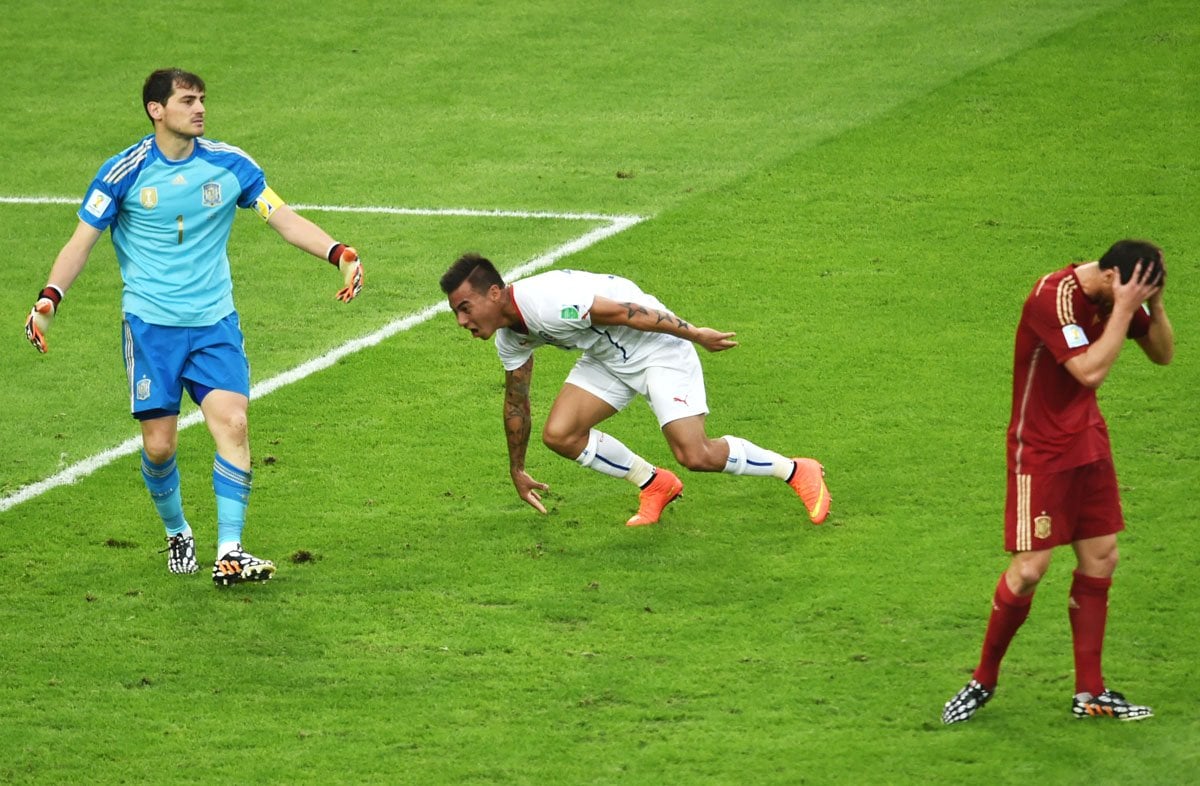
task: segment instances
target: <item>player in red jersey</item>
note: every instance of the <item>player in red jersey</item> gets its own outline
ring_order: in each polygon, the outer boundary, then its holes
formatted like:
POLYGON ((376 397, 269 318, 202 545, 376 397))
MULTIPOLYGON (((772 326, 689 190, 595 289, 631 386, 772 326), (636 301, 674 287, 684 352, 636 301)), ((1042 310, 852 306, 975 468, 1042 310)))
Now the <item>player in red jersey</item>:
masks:
POLYGON ((1049 567, 1054 547, 1070 544, 1078 560, 1068 602, 1077 682, 1071 711, 1076 718, 1101 717, 1135 720, 1152 716, 1152 708, 1128 703, 1120 693, 1106 689, 1100 667, 1109 589, 1118 558, 1117 534, 1124 526, 1108 433, 1096 399, 1096 391, 1105 380, 1128 337, 1135 340, 1152 363, 1169 364, 1174 352, 1173 331, 1162 301, 1165 273, 1161 249, 1148 242, 1122 239, 1097 261, 1068 267, 1041 277, 1025 302, 1015 339, 1012 411, 1007 436, 1007 494, 1005 518, 1005 546, 1013 558, 998 582, 980 660, 971 680, 945 705, 942 720, 947 724, 966 721, 994 695, 1000 663, 1012 639, 1028 615, 1035 590, 1049 567))

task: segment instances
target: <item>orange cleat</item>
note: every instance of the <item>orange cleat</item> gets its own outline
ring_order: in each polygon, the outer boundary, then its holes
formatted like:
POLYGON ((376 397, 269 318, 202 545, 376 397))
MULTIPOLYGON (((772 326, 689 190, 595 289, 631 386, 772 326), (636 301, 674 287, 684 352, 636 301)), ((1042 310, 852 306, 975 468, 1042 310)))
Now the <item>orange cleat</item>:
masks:
POLYGON ((626 522, 627 526, 637 526, 650 525, 659 521, 662 512, 667 505, 682 494, 683 484, 679 478, 669 470, 658 468, 650 483, 639 494, 639 508, 636 514, 626 522))
POLYGON ((795 468, 788 483, 805 504, 809 516, 814 524, 821 524, 826 518, 830 509, 831 497, 823 478, 824 474, 823 466, 816 460, 809 458, 794 458, 795 468))

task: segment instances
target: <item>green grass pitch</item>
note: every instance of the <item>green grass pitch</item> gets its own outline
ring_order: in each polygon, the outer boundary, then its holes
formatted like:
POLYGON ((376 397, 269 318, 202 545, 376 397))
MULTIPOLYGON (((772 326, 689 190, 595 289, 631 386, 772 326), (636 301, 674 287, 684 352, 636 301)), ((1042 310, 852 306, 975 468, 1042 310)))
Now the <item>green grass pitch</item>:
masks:
MULTIPOLYGON (((545 518, 518 501, 508 481, 501 415, 502 376, 493 351, 438 312, 252 401, 251 438, 256 464, 246 546, 281 565, 272 583, 217 592, 207 577, 167 574, 160 530, 131 453, 17 504, 0 504, 0 783, 825 784, 987 782, 1189 783, 1198 769, 1196 489, 1200 474, 1196 355, 1200 84, 1200 21, 1190 0, 1038 0, 670 2, 331 3, 65 4, 8 2, 0 46, 0 199, 0 310, 9 320, 0 348, 0 501, 132 438, 119 346, 119 276, 107 238, 63 304, 44 357, 25 344, 19 325, 76 220, 72 204, 30 203, 28 197, 79 199, 101 161, 149 131, 138 90, 150 69, 177 64, 208 79, 209 135, 249 150, 280 194, 365 255, 368 287, 349 307, 333 301, 338 276, 242 214, 230 250, 255 383, 270 380, 441 302, 436 278, 461 251, 481 250, 510 270, 534 260, 631 276, 690 321, 738 332, 741 347, 705 359, 713 432, 824 461, 835 503, 828 523, 813 528, 791 492, 772 480, 684 474, 687 492, 655 528, 627 530, 634 490, 530 446, 529 470, 552 486, 545 518), (1104 666, 1109 683, 1158 713, 1145 724, 1083 723, 1069 719, 1072 668, 1066 604, 1071 555, 1059 554, 1007 659, 996 699, 970 724, 944 729, 938 714, 975 665, 1002 553, 1001 520, 1012 337, 1021 303, 1037 276, 1130 235, 1165 247, 1178 352, 1171 367, 1152 367, 1131 344, 1102 391, 1129 520, 1112 597, 1104 666), (572 253, 556 253, 608 221, 569 213, 644 219, 572 253), (419 212, 347 212, 318 208, 375 206, 419 212)), ((212 443, 199 425, 180 433, 184 497, 202 561, 213 552, 212 443)), ((653 462, 676 466, 640 403, 605 426, 653 462)), ((544 350, 533 382, 535 425, 540 423, 573 357, 544 350)))

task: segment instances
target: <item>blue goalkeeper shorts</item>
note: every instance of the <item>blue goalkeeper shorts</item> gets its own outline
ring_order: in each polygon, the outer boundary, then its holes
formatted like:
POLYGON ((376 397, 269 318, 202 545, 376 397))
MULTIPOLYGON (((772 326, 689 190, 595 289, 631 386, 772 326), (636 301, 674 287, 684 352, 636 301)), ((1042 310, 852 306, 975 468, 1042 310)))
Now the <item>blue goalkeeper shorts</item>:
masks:
POLYGON ((183 389, 198 405, 211 390, 225 390, 249 396, 249 366, 237 312, 233 312, 214 325, 201 327, 184 327, 152 325, 131 314, 126 314, 123 323, 124 360, 128 378, 132 416, 140 420, 179 414, 183 389))

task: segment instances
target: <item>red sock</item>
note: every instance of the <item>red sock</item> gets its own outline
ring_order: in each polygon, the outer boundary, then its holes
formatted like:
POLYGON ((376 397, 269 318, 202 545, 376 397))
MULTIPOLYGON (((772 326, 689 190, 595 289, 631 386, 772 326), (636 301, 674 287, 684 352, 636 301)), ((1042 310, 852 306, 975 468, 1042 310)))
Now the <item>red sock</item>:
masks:
POLYGON ((1017 596, 1008 588, 1004 573, 1002 573, 993 598, 993 609, 990 615, 979 664, 973 675, 975 680, 990 690, 994 690, 997 683, 1000 664, 1014 636, 1029 614, 1034 593, 1024 596, 1017 596))
POLYGON ((1101 661, 1107 615, 1108 593, 1112 579, 1088 576, 1076 571, 1070 592, 1069 610, 1075 666, 1075 693, 1089 692, 1096 696, 1104 691, 1101 661))

